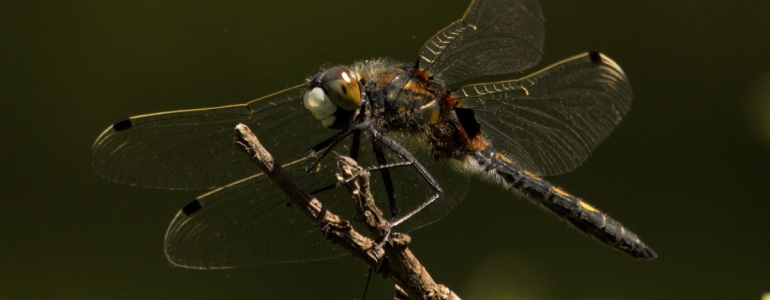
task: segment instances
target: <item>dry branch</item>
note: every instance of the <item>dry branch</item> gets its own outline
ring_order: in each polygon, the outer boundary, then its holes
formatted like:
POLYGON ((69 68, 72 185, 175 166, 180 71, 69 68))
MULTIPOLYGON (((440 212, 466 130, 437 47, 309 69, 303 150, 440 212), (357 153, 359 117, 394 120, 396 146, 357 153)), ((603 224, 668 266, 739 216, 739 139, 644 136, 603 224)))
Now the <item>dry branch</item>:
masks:
POLYGON ((370 238, 357 232, 348 221, 330 211, 318 200, 293 181, 290 177, 259 142, 257 138, 246 125, 240 124, 235 127, 235 143, 293 203, 295 207, 305 214, 329 241, 338 245, 363 262, 378 274, 394 282, 396 286, 396 299, 461 299, 445 285, 435 283, 427 271, 407 247, 411 237, 394 231, 381 249, 375 249, 377 244, 375 240, 381 240, 388 230, 388 222, 377 207, 369 189, 369 172, 357 165, 354 159, 342 157, 338 160, 339 173, 338 178, 349 191, 360 218, 374 238, 370 238))

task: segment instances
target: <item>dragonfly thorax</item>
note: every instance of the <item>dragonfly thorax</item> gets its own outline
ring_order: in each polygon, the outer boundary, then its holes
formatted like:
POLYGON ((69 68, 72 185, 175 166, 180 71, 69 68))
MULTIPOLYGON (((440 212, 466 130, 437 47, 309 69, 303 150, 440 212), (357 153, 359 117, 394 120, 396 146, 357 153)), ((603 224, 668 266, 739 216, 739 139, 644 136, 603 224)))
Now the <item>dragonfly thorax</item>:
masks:
MULTIPOLYGON (((417 136, 429 145, 435 158, 439 159, 454 158, 461 158, 471 151, 470 145, 475 136, 469 136, 464 126, 466 122, 459 120, 454 108, 457 102, 441 83, 429 79, 423 71, 407 66, 399 66, 380 73, 376 80, 368 81, 364 88, 365 94, 371 105, 370 113, 375 121, 374 125, 380 132, 397 132, 407 133, 417 136)), ((470 123, 477 124, 474 118, 470 123)), ((474 135, 479 132, 476 128, 474 135)))

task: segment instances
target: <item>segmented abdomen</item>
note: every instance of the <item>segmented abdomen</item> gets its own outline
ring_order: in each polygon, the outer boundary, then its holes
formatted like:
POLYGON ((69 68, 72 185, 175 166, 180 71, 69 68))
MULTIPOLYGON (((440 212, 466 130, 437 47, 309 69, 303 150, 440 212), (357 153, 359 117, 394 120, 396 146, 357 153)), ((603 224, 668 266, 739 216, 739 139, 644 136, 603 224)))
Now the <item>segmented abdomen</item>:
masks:
POLYGON ((490 175, 496 177, 506 185, 519 191, 547 208, 559 216, 565 219, 584 232, 593 236, 602 242, 626 253, 635 258, 644 259, 653 259, 658 255, 638 238, 636 234, 627 229, 617 221, 580 199, 554 186, 548 182, 523 170, 518 169, 511 165, 505 157, 496 152, 490 147, 475 153, 474 157, 481 167, 490 175))

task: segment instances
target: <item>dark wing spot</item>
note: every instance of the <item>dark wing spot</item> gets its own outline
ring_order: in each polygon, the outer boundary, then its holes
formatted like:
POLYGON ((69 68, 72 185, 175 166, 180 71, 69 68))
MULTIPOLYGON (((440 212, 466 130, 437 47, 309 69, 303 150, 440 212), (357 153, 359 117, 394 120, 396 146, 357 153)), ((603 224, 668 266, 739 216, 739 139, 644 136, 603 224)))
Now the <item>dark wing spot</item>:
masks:
POLYGON ((182 212, 188 217, 192 214, 198 211, 202 208, 202 204, 196 199, 186 205, 182 208, 182 212))
POLYGON ((588 53, 591 59, 592 63, 600 63, 602 62, 602 58, 600 52, 596 51, 592 51, 588 53))
POLYGON ((133 125, 131 119, 127 119, 116 122, 114 125, 113 123, 113 129, 117 132, 123 131, 129 129, 133 127, 133 125))

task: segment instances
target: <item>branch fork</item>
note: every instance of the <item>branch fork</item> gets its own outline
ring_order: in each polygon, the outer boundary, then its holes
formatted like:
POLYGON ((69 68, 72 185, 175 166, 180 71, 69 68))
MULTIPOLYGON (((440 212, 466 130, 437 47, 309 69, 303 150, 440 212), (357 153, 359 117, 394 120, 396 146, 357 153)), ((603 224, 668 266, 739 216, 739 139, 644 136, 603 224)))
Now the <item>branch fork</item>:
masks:
POLYGON ((393 232, 381 248, 375 247, 387 234, 390 225, 377 205, 369 189, 369 172, 357 164, 355 160, 348 157, 339 157, 337 163, 339 172, 337 178, 348 190, 358 214, 356 220, 364 223, 372 238, 366 236, 356 231, 347 220, 329 210, 317 199, 311 195, 294 181, 273 158, 271 154, 260 144, 257 138, 246 125, 238 124, 235 128, 235 145, 251 159, 260 169, 292 202, 294 207, 300 210, 329 241, 340 246, 367 265, 376 273, 393 282, 396 290, 396 299, 422 299, 431 300, 446 299, 459 300, 460 298, 446 286, 436 283, 407 246, 412 239, 404 233, 393 232))

